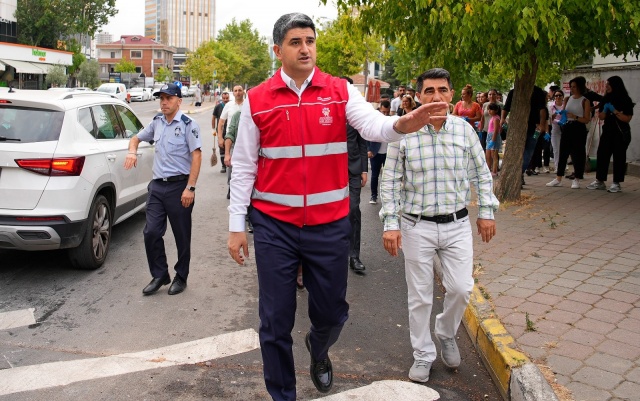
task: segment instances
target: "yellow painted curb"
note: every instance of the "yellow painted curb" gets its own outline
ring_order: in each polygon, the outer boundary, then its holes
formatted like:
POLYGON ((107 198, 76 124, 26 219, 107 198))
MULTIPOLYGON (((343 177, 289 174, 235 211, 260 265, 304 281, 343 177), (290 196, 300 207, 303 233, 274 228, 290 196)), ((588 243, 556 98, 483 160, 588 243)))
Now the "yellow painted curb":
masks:
POLYGON ((513 348, 514 339, 496 317, 491 306, 484 297, 478 287, 474 286, 468 306, 463 316, 463 323, 467 330, 470 337, 505 401, 510 399, 509 387, 511 376, 511 370, 520 366, 530 361, 527 356, 513 348))

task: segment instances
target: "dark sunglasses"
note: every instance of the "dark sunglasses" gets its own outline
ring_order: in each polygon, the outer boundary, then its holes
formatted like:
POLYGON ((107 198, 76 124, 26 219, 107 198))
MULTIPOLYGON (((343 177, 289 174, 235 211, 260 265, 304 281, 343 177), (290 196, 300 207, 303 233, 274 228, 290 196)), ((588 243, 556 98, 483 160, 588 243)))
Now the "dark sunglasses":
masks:
POLYGON ((554 97, 560 97, 561 98, 565 96, 561 95, 554 95, 554 97))

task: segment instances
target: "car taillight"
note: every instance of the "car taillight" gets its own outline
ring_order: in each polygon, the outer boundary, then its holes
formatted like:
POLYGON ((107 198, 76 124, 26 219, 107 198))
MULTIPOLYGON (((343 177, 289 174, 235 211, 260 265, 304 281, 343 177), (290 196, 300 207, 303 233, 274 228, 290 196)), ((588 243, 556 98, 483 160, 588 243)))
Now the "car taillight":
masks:
POLYGON ((84 165, 85 157, 68 158, 38 159, 17 159, 15 160, 19 167, 39 174, 51 176, 79 176, 81 173, 84 165))

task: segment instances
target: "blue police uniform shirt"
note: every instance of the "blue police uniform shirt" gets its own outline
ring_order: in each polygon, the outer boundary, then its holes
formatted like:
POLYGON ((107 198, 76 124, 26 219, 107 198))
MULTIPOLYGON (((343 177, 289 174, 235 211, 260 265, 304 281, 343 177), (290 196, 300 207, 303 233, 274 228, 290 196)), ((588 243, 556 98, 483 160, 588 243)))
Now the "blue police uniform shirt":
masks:
POLYGON ((155 153, 153 167, 153 179, 165 178, 183 174, 188 175, 190 172, 192 160, 192 152, 201 148, 200 128, 196 122, 178 110, 172 121, 168 122, 163 114, 156 115, 150 124, 137 134, 138 139, 142 141, 149 142, 153 140, 155 144, 155 153))

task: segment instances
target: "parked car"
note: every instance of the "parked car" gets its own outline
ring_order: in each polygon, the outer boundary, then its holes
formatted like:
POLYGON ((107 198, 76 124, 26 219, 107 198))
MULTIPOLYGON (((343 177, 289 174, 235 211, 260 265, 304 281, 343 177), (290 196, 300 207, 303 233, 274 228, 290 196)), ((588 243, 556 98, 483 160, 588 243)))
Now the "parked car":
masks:
POLYGON ((187 86, 182 86, 181 89, 181 93, 183 98, 191 96, 189 94, 189 87, 187 86))
POLYGON ((138 160, 137 168, 125 171, 124 164, 128 151, 129 138, 141 130, 143 125, 133 111, 124 102, 99 92, 71 92, 18 90, 13 92, 0 91, 0 249, 32 251, 58 249, 67 249, 71 264, 82 269, 97 269, 103 264, 107 256, 111 240, 112 227, 146 207, 147 186, 152 177, 154 146, 142 142, 137 152, 138 160))
POLYGON ((119 83, 104 83, 97 88, 97 91, 114 95, 119 99, 123 101, 123 102, 127 102, 127 94, 126 85, 119 83))
POLYGON ((196 86, 192 85, 192 86, 188 88, 188 96, 192 97, 195 96, 196 86))
POLYGON ((151 100, 151 96, 148 91, 144 88, 136 87, 138 88, 130 88, 128 91, 130 95, 130 101, 134 102, 135 101, 141 101, 139 102, 147 101, 151 100))

